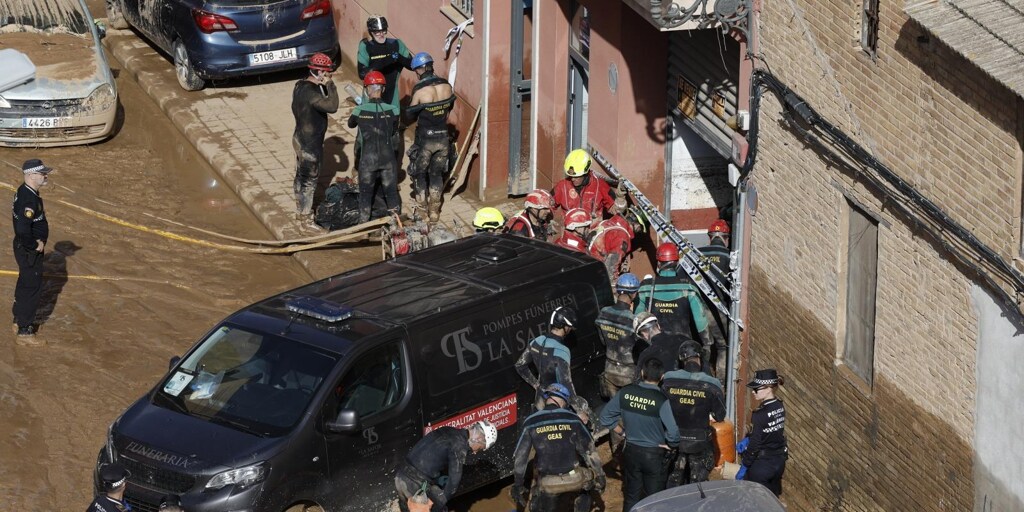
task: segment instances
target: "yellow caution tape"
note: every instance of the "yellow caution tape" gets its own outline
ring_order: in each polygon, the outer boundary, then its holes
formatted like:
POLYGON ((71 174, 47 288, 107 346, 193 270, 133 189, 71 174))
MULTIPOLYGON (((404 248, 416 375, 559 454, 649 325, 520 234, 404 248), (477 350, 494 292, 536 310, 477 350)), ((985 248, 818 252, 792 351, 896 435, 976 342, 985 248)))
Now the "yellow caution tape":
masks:
MULTIPOLYGON (((163 284, 186 290, 191 290, 191 288, 185 285, 168 281, 140 278, 117 276, 78 275, 65 274, 44 273, 42 277, 52 279, 56 278, 79 279, 99 281, 127 281, 140 282, 152 284, 163 284)), ((20 272, 9 270, 0 270, 0 275, 11 276, 18 276, 20 272)))

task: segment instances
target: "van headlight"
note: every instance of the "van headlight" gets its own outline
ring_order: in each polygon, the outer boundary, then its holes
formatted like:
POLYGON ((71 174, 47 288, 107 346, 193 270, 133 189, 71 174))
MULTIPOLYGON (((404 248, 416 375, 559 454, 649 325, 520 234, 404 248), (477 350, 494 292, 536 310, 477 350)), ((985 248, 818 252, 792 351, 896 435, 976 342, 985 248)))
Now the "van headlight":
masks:
POLYGON ((266 468, 263 462, 256 464, 223 472, 216 475, 206 484, 206 489, 219 489, 229 485, 235 485, 245 487, 255 484, 263 480, 266 475, 266 468))
POLYGON ((106 111, 113 107, 116 101, 116 96, 113 87, 108 84, 102 84, 92 92, 83 104, 86 110, 90 110, 100 112, 106 111))

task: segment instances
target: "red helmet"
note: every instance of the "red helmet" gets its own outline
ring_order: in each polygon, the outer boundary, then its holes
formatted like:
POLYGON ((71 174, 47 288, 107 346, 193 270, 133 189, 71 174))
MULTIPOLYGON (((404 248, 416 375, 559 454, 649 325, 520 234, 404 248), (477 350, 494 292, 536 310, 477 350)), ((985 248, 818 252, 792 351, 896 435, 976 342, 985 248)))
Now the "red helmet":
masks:
POLYGON ((383 86, 387 84, 384 75, 380 71, 374 70, 369 72, 368 72, 364 78, 364 86, 377 85, 383 86))
POLYGON ((586 211, 581 208, 573 208, 566 213, 564 221, 565 229, 574 230, 583 227, 589 227, 591 224, 591 217, 586 211))
POLYGON ((721 219, 716 219, 711 225, 708 229, 708 234, 711 235, 717 233, 725 234, 729 234, 730 230, 729 226, 727 222, 721 219))
POLYGON ((327 55, 323 53, 315 53, 309 60, 309 68, 314 70, 325 71, 331 71, 334 66, 333 60, 327 55))
POLYGON ((677 262, 679 259, 679 255, 678 246, 672 242, 664 242, 657 247, 656 258, 658 262, 677 262))
POLYGON ((554 199, 549 191, 542 189, 535 189, 527 195, 524 204, 524 208, 545 209, 553 209, 554 205, 554 199))

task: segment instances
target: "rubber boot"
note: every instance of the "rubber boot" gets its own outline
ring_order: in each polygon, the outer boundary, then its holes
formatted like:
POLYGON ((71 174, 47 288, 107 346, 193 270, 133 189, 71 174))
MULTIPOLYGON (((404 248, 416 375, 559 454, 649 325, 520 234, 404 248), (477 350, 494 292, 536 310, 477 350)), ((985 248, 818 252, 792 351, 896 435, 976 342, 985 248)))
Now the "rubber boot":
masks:
POLYGON ((439 221, 441 205, 441 195, 440 191, 435 191, 431 190, 428 194, 428 200, 427 198, 429 217, 429 221, 433 223, 439 221))

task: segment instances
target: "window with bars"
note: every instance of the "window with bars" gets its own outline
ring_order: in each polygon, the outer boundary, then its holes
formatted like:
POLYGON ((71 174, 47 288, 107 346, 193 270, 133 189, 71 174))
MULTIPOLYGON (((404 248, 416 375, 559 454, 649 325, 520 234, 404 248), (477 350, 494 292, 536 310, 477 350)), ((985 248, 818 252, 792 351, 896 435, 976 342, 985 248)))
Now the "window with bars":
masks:
POLYGON ((450 0, 450 5, 461 14, 468 19, 473 17, 473 0, 450 0))
POLYGON ((863 0, 861 27, 861 49, 873 59, 877 57, 878 36, 879 24, 879 0, 863 0))

